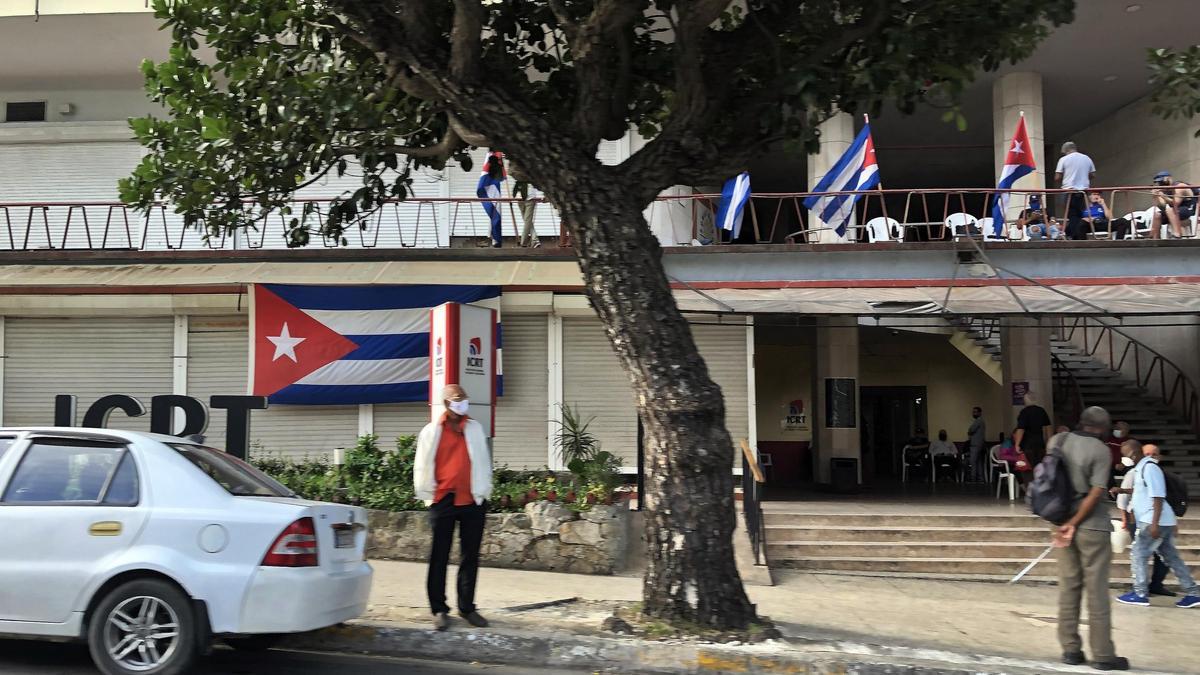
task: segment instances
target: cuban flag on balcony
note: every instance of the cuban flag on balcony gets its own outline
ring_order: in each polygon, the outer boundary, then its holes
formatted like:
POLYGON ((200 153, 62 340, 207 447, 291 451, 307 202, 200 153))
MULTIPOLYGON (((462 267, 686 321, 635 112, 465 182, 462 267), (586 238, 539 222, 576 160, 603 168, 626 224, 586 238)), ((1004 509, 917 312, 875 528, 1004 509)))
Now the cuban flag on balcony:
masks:
MULTIPOLYGON (((1036 166, 1027 132, 1023 113, 1022 113, 1016 130, 1012 138, 997 187, 998 190, 1009 190, 1021 178, 1035 171, 1036 166)), ((1005 230, 1007 207, 1010 200, 1010 193, 998 192, 993 201, 992 215, 993 221, 993 237, 1003 237, 1005 230)))
MULTIPOLYGON (((826 192, 864 191, 875 188, 881 183, 873 142, 868 121, 850 146, 837 162, 825 175, 812 191, 817 193, 826 192)), ((805 207, 816 212, 821 221, 835 230, 839 237, 844 236, 856 202, 861 198, 861 194, 845 195, 812 195, 804 201, 805 207)))
POLYGON ((716 217, 716 223, 719 228, 730 233, 730 241, 735 240, 739 237, 746 205, 750 196, 750 177, 749 172, 743 172, 725 182, 716 217))
MULTIPOLYGON (((428 401, 430 366, 430 309, 448 301, 499 308, 499 286, 429 285, 319 286, 269 284, 254 284, 251 291, 250 318, 250 394, 268 397, 270 404, 332 405, 428 401)), ((497 395, 501 395, 501 351, 497 350, 497 395)))

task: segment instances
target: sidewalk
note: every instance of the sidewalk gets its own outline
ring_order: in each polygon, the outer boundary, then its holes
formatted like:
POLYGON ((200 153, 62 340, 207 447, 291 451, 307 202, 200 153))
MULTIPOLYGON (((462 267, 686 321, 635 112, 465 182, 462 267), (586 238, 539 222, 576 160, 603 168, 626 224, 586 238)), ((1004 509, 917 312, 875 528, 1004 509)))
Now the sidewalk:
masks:
MULTIPOLYGON (((1013 586, 989 583, 824 575, 785 570, 777 572, 776 587, 746 587, 760 614, 771 618, 793 645, 821 645, 842 653, 870 652, 905 659, 965 665, 977 657, 1007 666, 990 672, 1094 672, 1059 665, 1059 648, 1055 639, 1056 589, 1049 585, 1024 584, 1013 586)), ((640 600, 641 578, 591 576, 485 568, 480 570, 478 605, 492 623, 491 632, 513 632, 534 635, 554 629, 580 636, 600 635, 599 622, 610 613, 612 603, 640 600), (528 605, 575 598, 579 601, 540 608, 520 608, 528 605)), ((1153 608, 1113 607, 1118 652, 1129 657, 1139 669, 1174 672, 1200 672, 1200 611, 1189 612, 1169 606, 1165 598, 1156 598, 1153 608)), ((429 615, 424 592, 425 564, 375 560, 376 575, 370 605, 362 623, 412 627, 428 627, 429 615)), ((455 621, 450 632, 469 632, 465 622, 455 621)), ((453 605, 453 570, 448 590, 453 605)))

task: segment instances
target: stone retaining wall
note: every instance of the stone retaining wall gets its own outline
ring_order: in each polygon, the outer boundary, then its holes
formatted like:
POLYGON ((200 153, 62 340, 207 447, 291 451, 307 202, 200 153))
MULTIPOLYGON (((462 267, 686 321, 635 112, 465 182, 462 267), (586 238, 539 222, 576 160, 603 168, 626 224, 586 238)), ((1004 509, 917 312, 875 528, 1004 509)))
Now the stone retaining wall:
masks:
MULTIPOLYGON (((555 502, 540 501, 527 504, 523 513, 488 513, 481 549, 481 565, 534 570, 607 575, 620 568, 625 557, 630 538, 630 514, 627 505, 594 505, 589 511, 575 512, 555 502)), ((367 547, 368 558, 421 561, 427 560, 432 535, 427 512, 411 511, 399 512, 369 511, 370 536, 367 547)), ((458 544, 456 535, 451 561, 458 560, 458 544)))

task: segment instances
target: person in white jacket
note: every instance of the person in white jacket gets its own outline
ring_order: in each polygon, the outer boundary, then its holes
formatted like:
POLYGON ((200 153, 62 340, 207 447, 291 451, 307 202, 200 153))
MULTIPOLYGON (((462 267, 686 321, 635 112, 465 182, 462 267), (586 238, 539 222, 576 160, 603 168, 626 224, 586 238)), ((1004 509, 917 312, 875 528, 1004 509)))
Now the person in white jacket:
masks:
POLYGON ((478 612, 474 602, 480 549, 487 511, 487 501, 492 489, 492 466, 486 437, 481 424, 468 416, 469 402, 466 391, 457 383, 443 388, 442 397, 446 412, 439 419, 425 426, 418 435, 414 466, 414 489, 417 498, 424 500, 429 507, 429 519, 433 534, 427 577, 427 591, 436 630, 443 631, 450 625, 445 593, 446 573, 456 522, 459 528, 461 557, 457 580, 457 599, 460 616, 473 626, 484 627, 489 624, 478 612))

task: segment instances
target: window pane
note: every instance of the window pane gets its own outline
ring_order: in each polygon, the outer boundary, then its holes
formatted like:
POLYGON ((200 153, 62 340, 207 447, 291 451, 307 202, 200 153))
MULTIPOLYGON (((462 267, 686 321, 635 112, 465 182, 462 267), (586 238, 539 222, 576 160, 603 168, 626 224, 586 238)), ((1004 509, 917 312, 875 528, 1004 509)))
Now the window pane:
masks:
POLYGON ((257 469, 231 455, 211 448, 187 444, 169 444, 180 454, 232 495, 240 496, 287 497, 295 496, 289 490, 257 469))
POLYGON ((11 438, 0 438, 0 458, 2 458, 7 450, 13 443, 15 439, 11 438))
POLYGON ((107 505, 120 506, 136 506, 139 500, 138 477, 134 459, 126 452, 110 484, 103 503, 107 505))
POLYGON ((101 491, 124 451, 123 447, 53 439, 38 439, 26 452, 5 493, 4 501, 14 503, 94 502, 99 500, 101 491))

